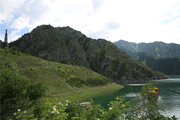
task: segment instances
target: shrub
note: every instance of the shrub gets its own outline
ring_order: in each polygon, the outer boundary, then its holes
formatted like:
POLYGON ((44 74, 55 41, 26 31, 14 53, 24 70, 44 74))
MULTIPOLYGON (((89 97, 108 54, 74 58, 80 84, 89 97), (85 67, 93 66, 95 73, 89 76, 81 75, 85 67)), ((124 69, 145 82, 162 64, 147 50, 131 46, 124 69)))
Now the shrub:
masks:
POLYGON ((147 119, 151 119, 151 120, 162 117, 162 114, 161 116, 160 111, 164 111, 164 106, 159 103, 156 99, 152 98, 151 94, 149 94, 150 88, 151 88, 155 87, 151 85, 152 83, 152 81, 147 82, 144 86, 143 85, 142 92, 136 96, 139 98, 136 100, 138 100, 140 104, 138 105, 132 105, 130 109, 129 108, 129 112, 125 113, 127 114, 127 118, 130 119, 135 118, 144 119, 142 120, 147 119))
POLYGON ((94 78, 89 78, 86 80, 89 85, 92 86, 104 85, 108 83, 105 78, 105 81, 104 79, 94 78))
POLYGON ((75 77, 71 77, 70 79, 66 80, 67 83, 73 87, 74 86, 79 88, 83 86, 84 85, 88 85, 85 81, 79 78, 75 77))
POLYGON ((0 62, 1 67, 0 74, 0 81, 1 85, 0 89, 1 93, 0 97, 1 101, 1 108, 0 110, 1 114, 0 118, 3 119, 7 118, 8 116, 12 116, 14 112, 18 109, 25 110, 29 110, 36 104, 37 104, 41 97, 43 97, 45 94, 45 89, 46 89, 41 82, 33 82, 29 80, 25 79, 21 79, 18 73, 14 67, 16 65, 13 65, 13 61, 6 59, 2 59, 4 60, 0 62))

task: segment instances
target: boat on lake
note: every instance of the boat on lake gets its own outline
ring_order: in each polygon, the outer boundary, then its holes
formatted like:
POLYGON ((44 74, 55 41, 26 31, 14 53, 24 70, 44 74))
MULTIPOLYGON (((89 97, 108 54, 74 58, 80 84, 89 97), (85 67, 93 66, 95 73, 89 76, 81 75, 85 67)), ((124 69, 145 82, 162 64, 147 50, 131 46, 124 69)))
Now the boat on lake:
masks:
POLYGON ((158 89, 160 88, 155 87, 151 89, 150 87, 151 90, 148 92, 150 93, 152 98, 157 99, 159 95, 158 89))

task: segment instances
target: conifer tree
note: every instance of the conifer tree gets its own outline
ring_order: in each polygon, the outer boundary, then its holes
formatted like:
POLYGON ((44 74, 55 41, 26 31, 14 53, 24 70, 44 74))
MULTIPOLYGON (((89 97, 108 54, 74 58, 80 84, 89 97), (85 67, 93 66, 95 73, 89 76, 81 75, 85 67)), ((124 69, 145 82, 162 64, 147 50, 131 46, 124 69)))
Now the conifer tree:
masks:
POLYGON ((8 39, 7 30, 6 28, 5 39, 4 37, 5 47, 8 47, 8 39))

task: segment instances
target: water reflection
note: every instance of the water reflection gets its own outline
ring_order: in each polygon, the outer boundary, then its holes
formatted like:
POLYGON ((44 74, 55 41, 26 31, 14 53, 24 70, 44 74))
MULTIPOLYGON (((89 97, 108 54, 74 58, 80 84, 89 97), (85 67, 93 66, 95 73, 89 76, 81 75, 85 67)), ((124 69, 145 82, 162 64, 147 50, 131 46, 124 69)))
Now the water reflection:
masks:
POLYGON ((129 86, 143 86, 145 84, 126 84, 129 86))
POLYGON ((122 97, 136 97, 137 95, 137 93, 130 93, 128 94, 127 94, 124 96, 122 97))
MULTIPOLYGON (((159 88, 159 93, 158 102, 166 106, 166 112, 163 112, 164 115, 169 117, 175 115, 176 117, 180 117, 180 78, 168 78, 170 79, 154 80, 153 82, 153 86, 155 86, 159 88)), ((111 101, 114 101, 116 96, 121 96, 125 97, 127 101, 133 101, 136 97, 136 95, 140 92, 141 92, 142 87, 144 84, 144 82, 138 82, 134 83, 119 83, 124 86, 124 88, 120 90, 115 91, 101 95, 94 97, 93 100, 95 104, 100 104, 107 109, 108 108, 107 104, 111 101)))

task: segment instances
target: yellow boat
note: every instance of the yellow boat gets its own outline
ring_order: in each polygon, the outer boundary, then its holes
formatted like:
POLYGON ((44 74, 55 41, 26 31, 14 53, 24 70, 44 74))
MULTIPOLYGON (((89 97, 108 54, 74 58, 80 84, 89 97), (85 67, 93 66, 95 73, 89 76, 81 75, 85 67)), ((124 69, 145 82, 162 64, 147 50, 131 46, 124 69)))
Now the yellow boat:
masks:
POLYGON ((159 94, 158 89, 160 88, 155 87, 151 89, 150 87, 151 92, 150 90, 149 92, 154 99, 157 99, 159 95, 158 92, 159 94))

